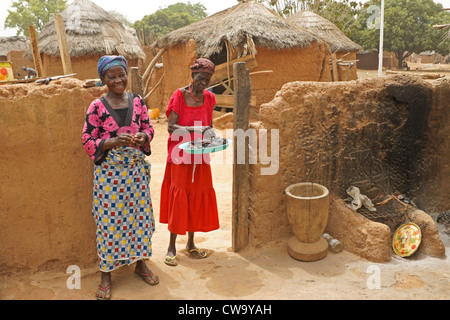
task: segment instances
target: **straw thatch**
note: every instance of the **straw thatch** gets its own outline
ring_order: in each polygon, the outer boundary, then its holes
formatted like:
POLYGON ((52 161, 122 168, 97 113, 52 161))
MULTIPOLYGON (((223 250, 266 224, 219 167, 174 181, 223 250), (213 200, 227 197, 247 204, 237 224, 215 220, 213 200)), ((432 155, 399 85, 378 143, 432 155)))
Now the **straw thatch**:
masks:
MULTIPOLYGON (((128 59, 145 59, 146 55, 142 49, 133 29, 127 28, 110 14, 89 0, 75 0, 68 8, 61 13, 65 25, 70 57, 77 57, 90 55, 119 54, 124 56, 128 59)), ((54 19, 45 25, 38 38, 39 46, 41 53, 53 56, 60 56, 60 53, 54 19)))
POLYGON ((304 10, 298 12, 287 19, 288 21, 313 33, 329 44, 332 52, 347 52, 358 51, 362 49, 362 47, 354 42, 350 39, 330 21, 313 12, 304 10))
POLYGON ((256 53, 256 46, 274 49, 276 50, 308 47, 313 41, 321 41, 310 33, 289 23, 275 12, 262 4, 250 1, 237 5, 170 33, 158 40, 153 46, 166 49, 187 42, 191 39, 195 39, 197 55, 208 58, 222 50, 225 41, 228 41, 239 54, 256 53))
POLYGON ((29 49, 30 45, 28 38, 27 38, 23 36, 14 36, 10 37, 0 37, 0 56, 7 56, 9 52, 14 50, 21 51, 29 49))

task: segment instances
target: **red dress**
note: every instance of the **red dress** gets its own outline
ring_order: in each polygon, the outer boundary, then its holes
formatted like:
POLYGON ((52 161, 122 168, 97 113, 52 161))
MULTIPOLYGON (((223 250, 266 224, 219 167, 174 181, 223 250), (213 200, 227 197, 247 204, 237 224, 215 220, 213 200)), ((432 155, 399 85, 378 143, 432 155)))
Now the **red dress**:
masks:
MULTIPOLYGON (((165 173, 161 191, 160 208, 160 223, 168 224, 169 231, 173 233, 183 235, 187 232, 209 232, 219 228, 217 204, 215 191, 213 187, 209 155, 192 155, 180 149, 179 145, 198 138, 202 138, 202 134, 196 133, 177 135, 175 131, 168 139, 168 155, 165 173)), ((204 104, 199 107, 191 107, 186 105, 183 94, 179 88, 171 98, 166 113, 168 118, 172 110, 179 116, 178 125, 183 126, 211 126, 213 110, 216 103, 214 94, 208 91, 204 91, 204 104)))

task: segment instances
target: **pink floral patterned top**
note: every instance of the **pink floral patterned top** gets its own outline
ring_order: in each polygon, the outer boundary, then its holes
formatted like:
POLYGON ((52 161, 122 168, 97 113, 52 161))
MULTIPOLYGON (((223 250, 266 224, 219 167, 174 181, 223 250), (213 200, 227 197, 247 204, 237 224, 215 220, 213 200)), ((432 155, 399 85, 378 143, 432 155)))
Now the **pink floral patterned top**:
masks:
POLYGON ((126 112, 126 118, 122 119, 116 111, 108 103, 104 97, 94 100, 87 111, 82 137, 83 146, 88 155, 94 162, 97 165, 101 164, 105 159, 108 154, 109 150, 102 151, 103 145, 106 139, 116 137, 122 133, 136 134, 138 132, 144 132, 148 137, 148 142, 138 149, 146 155, 151 155, 150 143, 154 136, 154 129, 148 114, 147 106, 141 97, 136 94, 129 94, 129 101, 128 112, 126 112))

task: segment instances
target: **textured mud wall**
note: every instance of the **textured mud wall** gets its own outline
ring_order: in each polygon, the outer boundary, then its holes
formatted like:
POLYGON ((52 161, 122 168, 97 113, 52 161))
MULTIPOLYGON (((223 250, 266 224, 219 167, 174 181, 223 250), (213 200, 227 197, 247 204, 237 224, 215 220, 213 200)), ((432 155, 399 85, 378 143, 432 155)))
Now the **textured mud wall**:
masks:
MULTIPOLYGON (((95 79, 99 77, 98 75, 97 68, 98 61, 101 55, 96 56, 88 56, 75 58, 71 58, 72 70, 76 74, 75 78, 82 80, 91 79, 95 79)), ((42 55, 42 61, 44 76, 58 76, 64 74, 61 58, 59 56, 55 57, 55 56, 42 55)), ((128 67, 138 67, 138 59, 128 60, 128 67)))
POLYGON ((448 104, 450 97, 450 82, 428 82, 404 76, 394 76, 381 78, 331 83, 296 82, 287 84, 279 91, 271 102, 261 106, 259 128, 279 129, 280 143, 279 170, 275 176, 264 176, 260 174, 261 165, 251 166, 252 174, 251 186, 250 239, 253 244, 260 244, 281 238, 291 233, 286 213, 284 189, 289 185, 298 182, 311 181, 323 184, 338 198, 347 198, 346 189, 353 184, 375 201, 381 200, 396 191, 408 195, 426 212, 450 209, 450 165, 449 161, 450 111, 448 104))
POLYGON ((261 104, 271 101, 276 93, 280 90, 283 85, 289 82, 296 81, 328 81, 329 71, 329 66, 328 62, 330 56, 326 46, 315 42, 311 47, 301 49, 275 50, 259 47, 256 48, 258 52, 256 59, 258 66, 249 72, 272 70, 272 73, 264 73, 251 76, 252 88, 252 96, 256 97, 258 109, 261 104))
POLYGON ((0 242, 2 246, 0 253, 0 272, 31 271, 52 269, 65 270, 69 265, 94 266, 97 259, 95 237, 95 226, 91 213, 93 165, 82 148, 81 135, 85 114, 90 102, 104 93, 104 89, 98 88, 82 89, 83 81, 63 79, 52 82, 47 86, 34 84, 24 85, 9 85, 0 87, 0 106, 2 114, 0 118, 0 141, 3 152, 0 169, 0 242))

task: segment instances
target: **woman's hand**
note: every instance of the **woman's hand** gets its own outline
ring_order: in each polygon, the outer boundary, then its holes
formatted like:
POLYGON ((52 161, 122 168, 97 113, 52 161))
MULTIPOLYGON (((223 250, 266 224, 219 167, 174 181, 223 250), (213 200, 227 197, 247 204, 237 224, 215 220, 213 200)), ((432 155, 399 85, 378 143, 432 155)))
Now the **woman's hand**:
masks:
POLYGON ((137 148, 143 146, 146 142, 148 138, 146 134, 141 132, 137 132, 132 139, 132 145, 137 148))
POLYGON ((134 144, 133 139, 134 136, 126 133, 122 133, 117 136, 118 137, 113 138, 114 142, 113 141, 114 147, 129 146, 134 144))
POLYGON ((203 127, 203 135, 205 139, 210 139, 210 140, 215 138, 216 136, 215 132, 214 132, 213 128, 209 127, 203 127))

